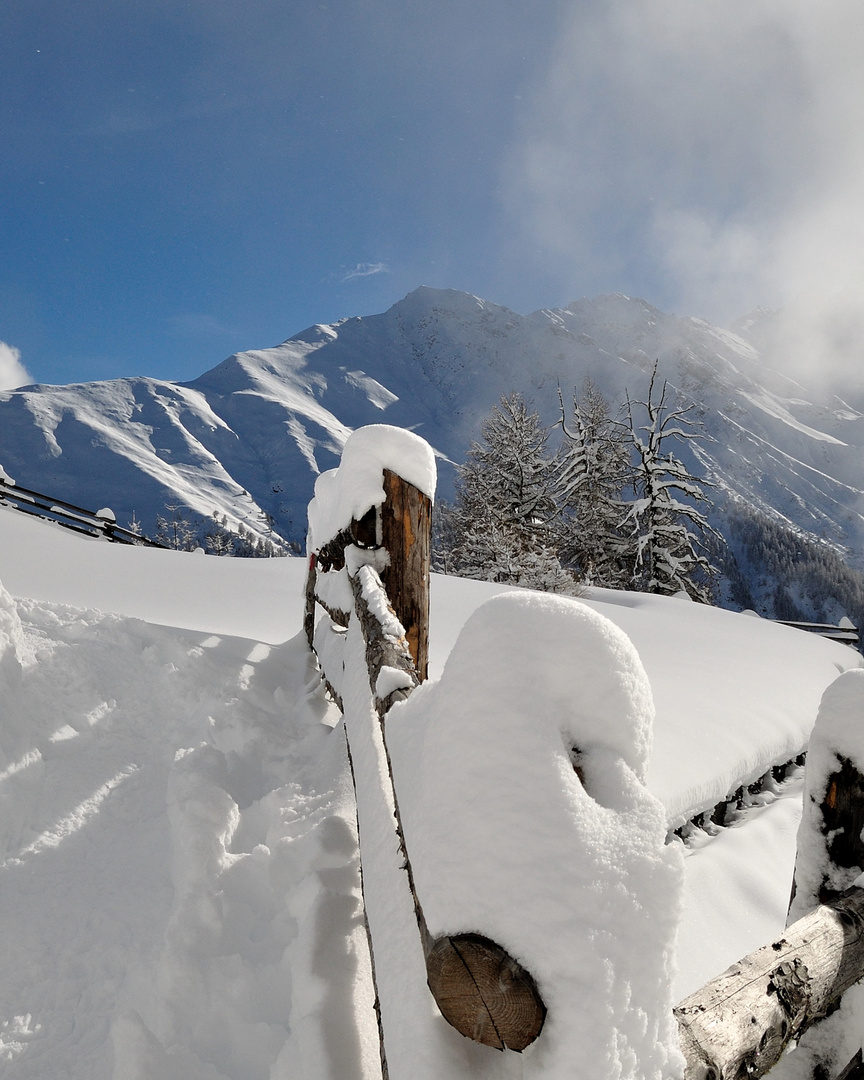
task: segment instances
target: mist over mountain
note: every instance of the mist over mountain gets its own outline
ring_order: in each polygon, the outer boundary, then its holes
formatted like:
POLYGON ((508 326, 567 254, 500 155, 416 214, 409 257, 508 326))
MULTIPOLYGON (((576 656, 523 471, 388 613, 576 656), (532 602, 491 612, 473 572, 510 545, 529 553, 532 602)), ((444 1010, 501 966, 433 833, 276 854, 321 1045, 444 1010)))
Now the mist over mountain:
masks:
MULTIPOLYGON (((462 461, 488 410, 503 394, 521 390, 550 425, 558 418, 558 385, 567 399, 588 375, 613 403, 644 397, 655 360, 677 407, 692 406, 706 439, 675 449, 695 474, 714 485, 712 522, 731 540, 724 600, 746 606, 750 601, 772 615, 778 606, 814 617, 818 600, 808 588, 780 578, 757 553, 764 527, 801 540, 793 557, 810 564, 810 552, 849 563, 853 577, 864 565, 864 413, 823 385, 807 386, 787 375, 758 346, 770 315, 756 312, 728 332, 699 319, 671 316, 638 299, 615 294, 522 315, 468 294, 420 287, 384 313, 311 327, 275 347, 235 354, 188 384, 138 378, 59 386, 37 385, 0 393, 0 463, 20 484, 87 507, 110 506, 124 525, 134 514, 149 534, 166 503, 185 506, 191 516, 225 515, 228 525, 302 542, 306 508, 317 473, 334 466, 350 429, 376 421, 411 428, 428 440, 439 455, 439 493, 451 495, 455 464, 462 461)), ((832 618, 852 605, 831 600, 822 614, 832 618)))

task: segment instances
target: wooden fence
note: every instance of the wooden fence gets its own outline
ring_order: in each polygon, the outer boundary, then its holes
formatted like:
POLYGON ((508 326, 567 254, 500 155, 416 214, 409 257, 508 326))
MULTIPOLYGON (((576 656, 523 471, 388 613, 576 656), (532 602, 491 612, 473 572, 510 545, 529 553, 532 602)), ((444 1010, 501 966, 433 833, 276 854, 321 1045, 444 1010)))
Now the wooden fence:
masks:
POLYGON ((847 644, 857 649, 860 642, 859 629, 847 619, 838 624, 829 624, 803 621, 775 620, 784 625, 833 640, 847 644))
MULTIPOLYGON (((790 1043, 834 1009, 847 989, 864 977, 864 890, 854 887, 837 896, 826 884, 819 894, 820 903, 771 942, 737 962, 674 1008, 688 1080, 741 1080, 763 1076, 778 1060, 790 1043)), ((342 707, 343 674, 329 639, 340 639, 354 619, 362 632, 368 676, 386 752, 383 719, 394 702, 405 699, 427 676, 430 544, 430 499, 392 472, 384 470, 386 500, 310 554, 306 591, 305 631, 334 700, 342 707)), ((476 933, 430 939, 401 826, 395 790, 390 790, 399 842, 425 957, 428 985, 443 1016, 462 1034, 488 1046, 521 1050, 538 1037, 547 1014, 540 990, 529 973, 493 941, 476 933)), ((828 866, 864 867, 864 776, 847 760, 830 780, 822 809, 829 843, 828 866)), ((860 1051, 836 1080, 864 1080, 860 1051)), ((764 774, 779 781, 787 767, 764 774)), ((382 1064, 387 1076, 382 1034, 382 1064)))
POLYGON ((107 509, 96 511, 87 510, 65 501, 53 498, 0 479, 0 505, 4 504, 27 514, 51 521, 73 531, 96 538, 101 538, 116 543, 163 548, 164 545, 117 525, 113 512, 107 509))
MULTIPOLYGON (((355 618, 363 635, 369 683, 386 748, 383 720, 394 702, 405 699, 428 675, 429 586, 431 558, 431 499, 386 468, 382 477, 387 499, 310 555, 306 591, 305 629, 310 646, 320 658, 323 676, 333 698, 342 707, 343 688, 338 663, 328 665, 328 637, 341 634, 355 618), (387 552, 379 573, 375 565, 377 552, 387 552), (316 605, 324 609, 325 618, 316 623, 316 605), (350 584, 352 604, 349 608, 346 584, 350 584)), ((444 1018, 462 1034, 486 1046, 521 1051, 534 1041, 542 1028, 546 1010, 532 976, 493 940, 475 932, 435 938, 428 931, 406 844, 391 774, 390 781, 398 841, 406 872, 425 961, 429 987, 444 1018)), ((386 1073, 386 1056, 382 1037, 382 1059, 386 1073)))

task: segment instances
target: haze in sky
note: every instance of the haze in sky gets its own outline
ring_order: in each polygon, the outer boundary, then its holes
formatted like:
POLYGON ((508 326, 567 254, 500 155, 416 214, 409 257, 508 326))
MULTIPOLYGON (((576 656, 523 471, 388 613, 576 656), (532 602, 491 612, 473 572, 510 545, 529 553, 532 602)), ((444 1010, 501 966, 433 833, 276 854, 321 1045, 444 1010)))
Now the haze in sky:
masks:
POLYGON ((549 0, 533 5, 510 0, 339 0, 302 4, 289 0, 79 0, 6 0, 0 11, 0 340, 0 382, 21 382, 21 363, 35 380, 63 382, 131 374, 190 379, 235 350, 269 346, 313 323, 382 310, 419 284, 464 289, 523 312, 613 290, 641 296, 660 307, 726 324, 754 307, 807 303, 804 323, 783 331, 789 361, 825 368, 854 359, 863 328, 861 251, 864 231, 864 6, 852 0, 549 0))

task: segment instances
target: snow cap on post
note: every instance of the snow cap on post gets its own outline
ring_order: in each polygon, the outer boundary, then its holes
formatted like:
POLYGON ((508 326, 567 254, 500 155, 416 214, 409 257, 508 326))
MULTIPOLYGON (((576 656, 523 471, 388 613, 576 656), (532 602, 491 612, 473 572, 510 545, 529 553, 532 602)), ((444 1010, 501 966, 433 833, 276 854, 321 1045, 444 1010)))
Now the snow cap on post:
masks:
POLYGON ((387 425, 370 425, 354 431, 346 440, 339 467, 321 474, 316 481, 314 497, 308 507, 308 523, 307 549, 310 553, 319 550, 355 519, 359 520, 370 508, 382 505, 385 500, 383 473, 386 468, 434 500, 437 473, 433 449, 424 439, 407 430, 387 425))

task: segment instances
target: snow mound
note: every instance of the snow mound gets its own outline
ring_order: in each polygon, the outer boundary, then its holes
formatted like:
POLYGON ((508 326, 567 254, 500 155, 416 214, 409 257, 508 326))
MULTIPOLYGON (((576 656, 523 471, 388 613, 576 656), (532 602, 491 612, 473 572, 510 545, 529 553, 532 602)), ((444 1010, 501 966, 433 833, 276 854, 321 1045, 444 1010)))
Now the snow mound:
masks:
POLYGON ((671 1078, 681 1072, 671 1019, 672 949, 679 914, 682 868, 678 845, 667 846, 665 809, 644 787, 654 708, 647 677, 631 642, 613 623, 575 600, 543 594, 511 593, 488 600, 467 622, 438 682, 424 685, 387 716, 387 736, 398 800, 418 894, 432 936, 476 931, 498 942, 532 973, 549 1011, 544 1031, 524 1055, 524 1077, 570 1078, 577 1060, 584 1075, 671 1078))

